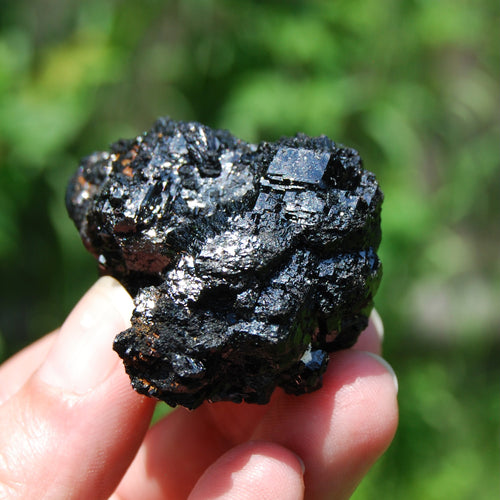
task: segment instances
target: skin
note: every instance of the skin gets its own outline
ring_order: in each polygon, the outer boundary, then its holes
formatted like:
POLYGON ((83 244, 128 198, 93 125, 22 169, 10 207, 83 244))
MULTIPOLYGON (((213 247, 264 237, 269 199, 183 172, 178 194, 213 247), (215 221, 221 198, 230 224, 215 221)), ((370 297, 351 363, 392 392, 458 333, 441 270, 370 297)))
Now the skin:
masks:
POLYGON ((264 406, 226 403, 204 404, 192 412, 180 407, 150 428, 149 423, 156 402, 133 392, 120 360, 111 348, 114 335, 128 327, 133 304, 125 290, 112 277, 99 280, 82 298, 59 330, 49 334, 17 354, 0 366, 0 498, 103 499, 204 499, 347 499, 372 465, 390 444, 397 427, 397 383, 392 369, 380 358, 382 327, 379 315, 372 315, 369 326, 353 349, 337 353, 332 356, 321 390, 298 397, 276 390, 270 403, 264 406))

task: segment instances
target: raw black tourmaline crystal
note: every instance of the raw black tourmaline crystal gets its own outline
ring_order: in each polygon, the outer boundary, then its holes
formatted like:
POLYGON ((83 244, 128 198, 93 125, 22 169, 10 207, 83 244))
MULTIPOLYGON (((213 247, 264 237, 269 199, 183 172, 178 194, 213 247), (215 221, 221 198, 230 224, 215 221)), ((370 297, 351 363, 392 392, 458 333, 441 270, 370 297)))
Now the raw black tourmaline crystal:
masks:
POLYGON ((86 246, 98 260, 101 273, 115 276, 136 299, 131 328, 117 335, 114 344, 137 391, 189 409, 199 406, 205 399, 266 404, 277 385, 296 395, 319 389, 330 352, 352 346, 365 326, 381 276, 381 265, 376 253, 380 240, 380 213, 383 196, 373 174, 363 169, 358 152, 332 143, 327 137, 310 138, 302 134, 273 143, 247 144, 225 131, 213 130, 200 124, 160 119, 150 131, 132 140, 115 142, 110 151, 95 153, 84 159, 67 190, 67 206, 86 246))

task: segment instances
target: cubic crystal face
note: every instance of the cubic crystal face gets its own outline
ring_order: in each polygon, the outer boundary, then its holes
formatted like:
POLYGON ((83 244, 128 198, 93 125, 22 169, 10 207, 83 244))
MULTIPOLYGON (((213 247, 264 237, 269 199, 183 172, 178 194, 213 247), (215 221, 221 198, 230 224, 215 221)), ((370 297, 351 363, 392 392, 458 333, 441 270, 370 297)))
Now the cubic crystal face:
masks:
POLYGON ((266 404, 277 385, 289 393, 300 394, 318 389, 331 351, 351 347, 366 324, 381 276, 381 266, 376 251, 381 240, 380 214, 383 197, 374 175, 364 169, 357 151, 337 145, 326 137, 311 138, 301 134, 272 143, 247 144, 225 131, 214 130, 197 123, 175 122, 166 118, 158 120, 150 131, 132 140, 115 142, 110 152, 95 153, 84 159, 68 187, 66 205, 86 247, 96 256, 101 274, 110 274, 120 280, 136 299, 131 328, 117 335, 114 344, 137 391, 170 403, 196 409, 205 399, 266 404))

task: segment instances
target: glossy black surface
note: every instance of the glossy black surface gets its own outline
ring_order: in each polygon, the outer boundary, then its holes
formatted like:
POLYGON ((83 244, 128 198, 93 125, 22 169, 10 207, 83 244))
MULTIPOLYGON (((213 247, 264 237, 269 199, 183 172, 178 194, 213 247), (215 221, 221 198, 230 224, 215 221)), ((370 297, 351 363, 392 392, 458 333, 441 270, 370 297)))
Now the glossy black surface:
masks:
POLYGON ((229 400, 265 404, 277 385, 297 395, 319 389, 330 351, 351 347, 366 324, 381 276, 381 266, 376 253, 380 240, 380 213, 383 196, 373 174, 363 169, 357 151, 336 145, 326 137, 311 138, 301 134, 272 143, 246 144, 224 131, 212 130, 200 124, 160 119, 150 131, 132 140, 115 143, 109 153, 96 153, 84 159, 68 188, 67 207, 88 249, 96 256, 102 273, 116 276, 136 299, 131 328, 118 335, 113 346, 122 358, 136 391, 193 409, 205 401, 229 400))

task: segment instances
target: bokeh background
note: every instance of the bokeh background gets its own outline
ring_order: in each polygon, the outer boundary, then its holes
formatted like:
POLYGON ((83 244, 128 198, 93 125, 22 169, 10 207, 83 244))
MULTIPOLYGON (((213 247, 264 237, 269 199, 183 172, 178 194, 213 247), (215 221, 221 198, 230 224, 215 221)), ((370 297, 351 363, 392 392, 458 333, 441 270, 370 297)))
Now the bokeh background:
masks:
POLYGON ((353 498, 458 499, 499 498, 500 271, 499 64, 498 60, 500 7, 497 0, 339 0, 335 1, 111 0, 0 0, 0 356, 1 360, 59 324, 96 277, 96 265, 84 249, 64 207, 65 184, 82 156, 106 148, 119 137, 132 137, 147 129, 160 114, 181 120, 196 120, 213 127, 226 128, 248 141, 271 140, 301 131, 311 135, 325 134, 362 152, 366 167, 377 174, 385 194, 381 253, 385 274, 376 302, 386 326, 385 353, 400 378, 401 425, 391 448, 359 487, 353 498))

